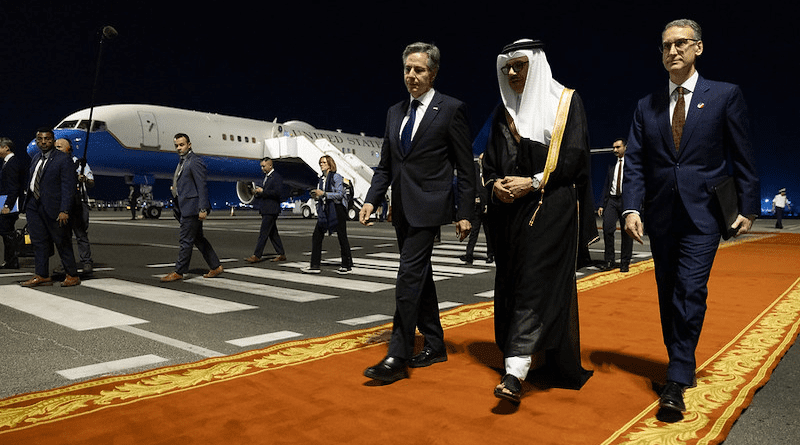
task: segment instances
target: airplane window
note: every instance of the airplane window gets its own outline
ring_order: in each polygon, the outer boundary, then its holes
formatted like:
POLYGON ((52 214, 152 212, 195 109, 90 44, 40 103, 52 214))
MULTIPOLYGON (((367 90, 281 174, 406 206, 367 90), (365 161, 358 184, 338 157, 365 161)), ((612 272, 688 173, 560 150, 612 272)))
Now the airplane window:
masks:
POLYGON ((101 131, 107 130, 106 129, 106 123, 103 121, 99 121, 95 120, 94 122, 93 120, 92 132, 101 131))
POLYGON ((240 136, 237 137, 238 142, 241 142, 242 141, 242 137, 240 136))
POLYGON ((74 128, 78 122, 77 120, 72 120, 68 121, 64 121, 56 128, 59 129, 63 129, 74 128))
POLYGON ((249 137, 245 137, 245 142, 249 142, 249 137))
POLYGON ((226 134, 222 134, 222 138, 223 140, 227 140, 227 136, 226 134))
POLYGON ((257 143, 255 136, 254 138, 253 136, 252 141, 254 144, 257 143))
POLYGON ((234 141, 234 137, 231 133, 230 138, 231 139, 229 140, 234 141))

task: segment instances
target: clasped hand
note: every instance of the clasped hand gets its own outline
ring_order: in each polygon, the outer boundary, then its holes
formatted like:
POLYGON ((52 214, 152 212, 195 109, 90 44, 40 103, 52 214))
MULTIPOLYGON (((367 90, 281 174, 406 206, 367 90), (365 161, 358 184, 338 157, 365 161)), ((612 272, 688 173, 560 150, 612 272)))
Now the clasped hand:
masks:
POLYGON ((516 199, 523 197, 533 190, 533 181, 531 177, 508 176, 494 182, 493 189, 494 195, 502 202, 507 203, 511 203, 516 199))

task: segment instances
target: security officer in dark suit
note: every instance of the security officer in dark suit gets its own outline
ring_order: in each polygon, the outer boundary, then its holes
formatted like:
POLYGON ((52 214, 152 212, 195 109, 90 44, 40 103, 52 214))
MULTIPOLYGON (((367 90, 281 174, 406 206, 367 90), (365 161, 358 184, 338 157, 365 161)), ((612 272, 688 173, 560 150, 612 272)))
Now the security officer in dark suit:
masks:
POLYGON ((615 253, 615 234, 618 221, 622 230, 621 239, 620 271, 624 273, 629 271, 632 254, 633 239, 624 232, 625 222, 622 205, 622 190, 624 166, 624 158, 627 145, 626 139, 621 138, 614 141, 612 149, 618 160, 609 168, 603 190, 603 206, 598 209, 598 213, 603 219, 603 228, 605 249, 602 270, 607 271, 616 268, 615 253))
POLYGON ((19 217, 19 203, 24 202, 24 191, 27 174, 26 170, 28 166, 26 160, 14 154, 14 143, 8 138, 0 136, 0 196, 5 197, 0 213, 0 235, 3 239, 4 249, 4 262, 0 268, 5 269, 19 269, 19 261, 16 255, 16 248, 13 235, 15 228, 15 224, 19 217))
POLYGON ((281 211, 280 203, 283 184, 282 176, 274 169, 272 158, 266 157, 261 160, 260 164, 265 177, 261 186, 254 187, 254 207, 258 208, 262 221, 256 246, 253 255, 245 260, 251 263, 256 263, 261 261, 266 242, 269 239, 277 255, 269 261, 273 262, 286 261, 285 251, 276 225, 278 216, 281 211))
POLYGON ((34 277, 19 284, 28 287, 53 284, 49 273, 49 259, 51 242, 56 247, 66 274, 62 287, 74 286, 80 284, 71 239, 70 212, 77 187, 77 181, 74 164, 70 156, 54 148, 55 139, 53 131, 47 128, 41 128, 36 135, 36 143, 40 150, 33 158, 29 170, 29 183, 25 209, 28 226, 35 252, 35 273, 34 277))

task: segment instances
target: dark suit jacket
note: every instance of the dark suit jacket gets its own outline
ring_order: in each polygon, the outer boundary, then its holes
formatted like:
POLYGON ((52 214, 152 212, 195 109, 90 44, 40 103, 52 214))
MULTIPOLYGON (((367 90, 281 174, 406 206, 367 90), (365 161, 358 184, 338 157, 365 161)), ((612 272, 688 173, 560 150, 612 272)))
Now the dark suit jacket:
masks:
POLYGON ((182 216, 189 216, 198 215, 201 209, 210 209, 206 179, 206 166, 200 157, 190 151, 185 157, 183 169, 177 180, 177 197, 180 211, 182 216))
POLYGON ((759 214, 759 181, 749 137, 749 120, 746 105, 739 86, 727 83, 710 81, 699 76, 688 111, 679 152, 675 150, 671 132, 668 91, 664 89, 639 100, 628 140, 623 185, 624 209, 639 210, 643 207, 643 219, 647 225, 645 229, 652 235, 667 235, 675 200, 681 199, 694 224, 705 234, 719 233, 720 227, 716 218, 720 216, 713 198, 713 187, 730 174, 734 177, 738 193, 740 215, 759 214))
MULTIPOLYGON (((74 165, 71 156, 53 148, 49 159, 45 164, 42 178, 40 184, 40 201, 48 217, 55 221, 60 212, 69 212, 72 207, 74 195, 77 187, 77 182, 74 165)), ((33 179, 37 165, 42 156, 41 151, 32 157, 28 177, 33 179)), ((33 198, 33 192, 27 193, 26 206, 33 198)))
POLYGON ((412 145, 408 154, 403 155, 400 143, 400 128, 409 105, 409 99, 394 105, 388 111, 380 162, 375 171, 366 200, 376 207, 383 199, 388 187, 392 185, 392 204, 397 209, 397 203, 403 203, 404 215, 409 224, 414 227, 431 227, 452 223, 454 202, 453 169, 457 168, 459 196, 456 220, 471 219, 474 210, 475 180, 470 130, 466 115, 466 107, 463 102, 435 91, 433 98, 421 121, 412 141, 412 145))
MULTIPOLYGON (((612 165, 608 167, 607 175, 604 184, 602 194, 602 203, 601 207, 605 209, 608 205, 608 201, 610 197, 611 189, 611 185, 614 178, 615 170, 617 166, 618 158, 612 165)), ((625 176, 623 171, 623 181, 625 176)))
POLYGON ((270 175, 266 177, 262 184, 263 192, 255 194, 253 206, 258 209, 261 215, 270 214, 278 215, 281 210, 280 206, 281 194, 283 183, 282 177, 277 171, 273 169, 270 175))
MULTIPOLYGON (((27 166, 21 156, 15 154, 2 168, 2 173, 0 173, 0 195, 7 195, 6 203, 12 210, 19 197, 24 196, 24 191, 26 186, 27 172, 27 166)), ((24 201, 20 203, 20 207, 24 207, 24 201)), ((3 159, 0 159, 1 164, 3 159)))

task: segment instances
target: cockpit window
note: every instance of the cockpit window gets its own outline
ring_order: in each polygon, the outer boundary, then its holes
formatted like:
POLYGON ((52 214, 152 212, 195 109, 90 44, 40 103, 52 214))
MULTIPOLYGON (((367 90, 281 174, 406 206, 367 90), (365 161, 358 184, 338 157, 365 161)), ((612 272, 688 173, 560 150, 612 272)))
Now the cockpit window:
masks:
MULTIPOLYGON (((93 123, 91 131, 92 132, 102 131, 106 129, 106 123, 103 121, 93 120, 93 123)), ((88 126, 88 119, 86 120, 81 120, 77 126, 78 129, 86 130, 88 126)))
POLYGON ((77 120, 70 120, 68 121, 62 121, 57 127, 57 129, 68 129, 75 128, 75 127, 78 122, 77 120))

